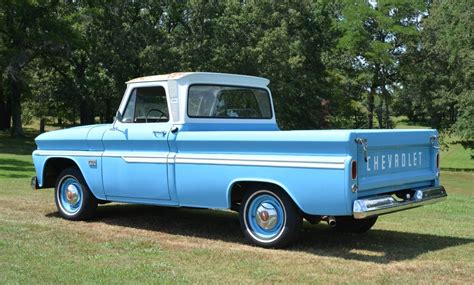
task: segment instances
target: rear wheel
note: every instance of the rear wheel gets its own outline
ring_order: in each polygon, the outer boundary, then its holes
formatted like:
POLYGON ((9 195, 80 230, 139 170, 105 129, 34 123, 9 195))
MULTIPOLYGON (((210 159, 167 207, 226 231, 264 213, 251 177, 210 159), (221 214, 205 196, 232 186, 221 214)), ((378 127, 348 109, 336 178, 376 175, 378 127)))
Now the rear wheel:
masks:
POLYGON ((97 201, 90 191, 80 171, 75 168, 68 168, 60 173, 57 180, 55 190, 55 200, 58 211, 63 218, 70 220, 87 220, 94 216, 97 205, 97 201))
POLYGON ((352 217, 337 217, 336 220, 336 225, 332 228, 335 230, 339 232, 362 233, 366 232, 372 228, 372 227, 376 222, 378 217, 374 217, 363 219, 355 219, 352 217))
POLYGON ((296 239, 299 233, 302 221, 302 217, 300 211, 291 199, 281 190, 277 188, 271 190, 259 189, 253 189, 248 191, 244 196, 239 213, 241 226, 244 235, 253 243, 259 246, 269 248, 279 248, 287 246, 296 239))

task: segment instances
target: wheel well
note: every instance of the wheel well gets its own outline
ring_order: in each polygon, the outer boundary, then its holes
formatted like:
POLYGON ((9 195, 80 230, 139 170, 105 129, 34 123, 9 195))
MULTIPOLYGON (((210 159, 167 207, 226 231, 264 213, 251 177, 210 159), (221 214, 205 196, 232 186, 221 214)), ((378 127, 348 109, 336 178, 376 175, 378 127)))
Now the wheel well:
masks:
POLYGON ((240 205, 244 195, 246 191, 257 188, 270 190, 276 188, 281 190, 285 193, 287 191, 280 186, 274 183, 269 182, 247 181, 240 181, 235 183, 231 186, 230 193, 230 208, 235 211, 239 211, 240 205))
POLYGON ((72 167, 79 169, 77 165, 73 160, 65 158, 51 158, 47 160, 47 161, 44 168, 43 177, 44 178, 42 187, 45 188, 53 188, 59 175, 64 169, 72 167))

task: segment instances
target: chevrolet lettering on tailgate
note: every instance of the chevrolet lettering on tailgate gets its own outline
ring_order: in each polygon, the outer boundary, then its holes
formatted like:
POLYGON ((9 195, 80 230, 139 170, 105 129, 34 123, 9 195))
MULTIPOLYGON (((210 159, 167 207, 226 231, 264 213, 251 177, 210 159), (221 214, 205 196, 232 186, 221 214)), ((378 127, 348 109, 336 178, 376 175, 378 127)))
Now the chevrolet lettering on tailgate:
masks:
POLYGON ((45 133, 36 138, 37 149, 32 153, 37 175, 31 181, 33 189, 53 188, 56 205, 61 216, 69 220, 84 220, 93 217, 99 204, 114 202, 217 209, 227 209, 238 212, 243 235, 251 242, 262 247, 284 247, 297 239, 304 218, 313 224, 325 220, 333 230, 362 233, 368 231, 382 215, 441 201, 448 196, 439 182, 439 149, 436 130, 324 130, 282 131, 278 128, 268 79, 258 77, 216 73, 190 72, 142 77, 127 82, 127 87, 113 123, 78 127, 45 133))
POLYGON ((369 156, 367 158, 367 162, 366 164, 367 168, 367 172, 374 171, 382 171, 387 169, 406 168, 416 167, 420 168, 423 164, 422 163, 422 152, 416 152, 410 153, 402 153, 375 155, 373 157, 369 156))

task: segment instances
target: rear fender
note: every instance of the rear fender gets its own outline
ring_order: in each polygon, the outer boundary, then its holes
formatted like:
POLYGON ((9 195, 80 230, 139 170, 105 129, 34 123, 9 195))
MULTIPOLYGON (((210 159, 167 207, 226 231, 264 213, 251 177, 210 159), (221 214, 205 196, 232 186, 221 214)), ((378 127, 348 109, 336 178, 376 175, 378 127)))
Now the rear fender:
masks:
POLYGON ((298 207, 301 211, 301 206, 289 190, 283 183, 273 180, 269 179, 255 178, 240 178, 233 180, 229 185, 227 189, 227 208, 231 209, 232 203, 231 198, 232 194, 232 190, 237 183, 253 183, 257 184, 260 183, 264 183, 271 184, 282 189, 291 199, 298 207))

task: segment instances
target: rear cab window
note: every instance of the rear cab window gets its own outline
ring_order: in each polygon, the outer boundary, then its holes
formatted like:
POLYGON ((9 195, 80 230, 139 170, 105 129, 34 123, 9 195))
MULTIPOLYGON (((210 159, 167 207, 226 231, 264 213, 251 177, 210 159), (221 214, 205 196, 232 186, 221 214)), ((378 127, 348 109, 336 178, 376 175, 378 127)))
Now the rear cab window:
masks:
POLYGON ((249 87, 218 85, 191 85, 188 92, 187 113, 189 118, 219 118, 242 119, 272 119, 272 111, 270 99, 270 95, 266 89, 249 87))

